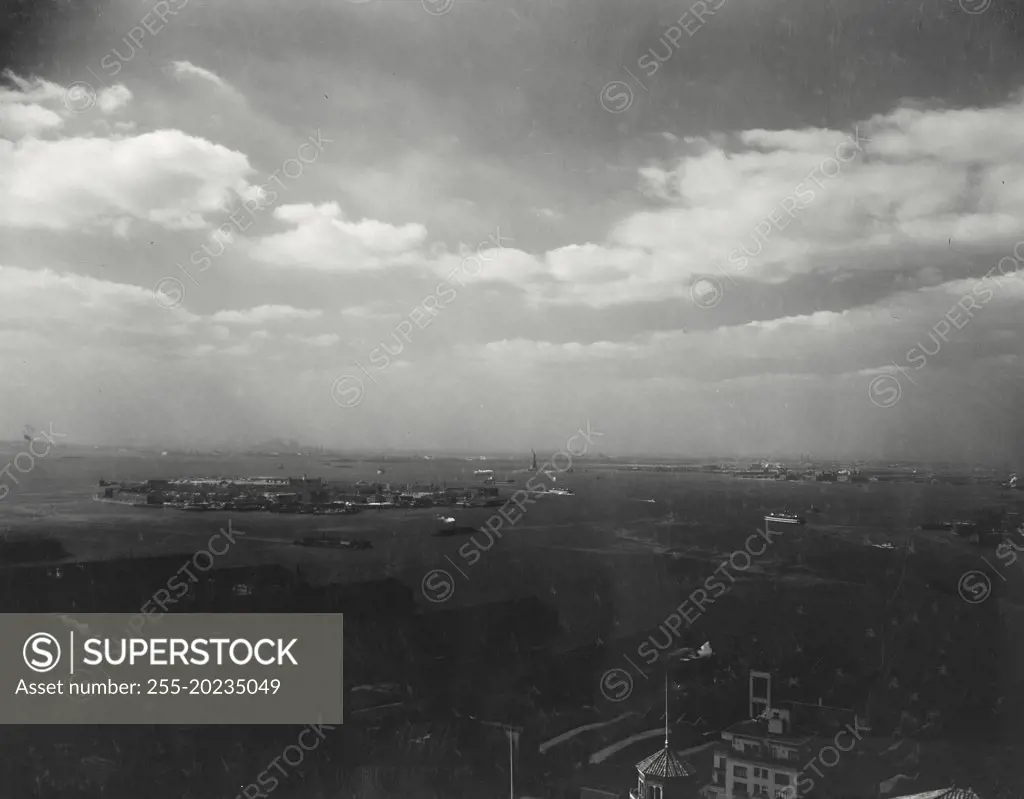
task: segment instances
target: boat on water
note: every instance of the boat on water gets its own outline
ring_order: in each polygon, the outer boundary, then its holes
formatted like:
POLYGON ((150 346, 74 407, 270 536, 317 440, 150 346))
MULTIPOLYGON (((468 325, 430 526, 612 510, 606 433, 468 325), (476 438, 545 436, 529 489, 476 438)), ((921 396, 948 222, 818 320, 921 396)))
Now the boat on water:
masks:
POLYGON ((805 525, 807 520, 795 513, 784 511, 774 511, 765 515, 764 520, 768 522, 787 524, 796 524, 805 525))
POLYGON ((93 496, 94 501, 136 508, 151 508, 160 509, 164 507, 163 503, 153 503, 143 500, 127 500, 101 496, 93 496))
POLYGON ((205 512, 213 509, 209 503, 201 502, 194 502, 192 503, 187 503, 180 509, 186 512, 205 512))
POLYGON ((556 488, 550 489, 547 493, 551 495, 560 496, 575 496, 575 493, 572 489, 560 487, 556 488))
POLYGON ((372 543, 364 539, 332 539, 325 536, 309 536, 295 541, 296 545, 307 547, 360 550, 370 549, 373 548, 372 543))
POLYGON ((677 660, 683 662, 708 658, 714 654, 710 641, 705 641, 699 648, 683 647, 674 651, 669 653, 668 658, 677 660))
POLYGON ((975 533, 977 529, 977 522, 966 520, 957 520, 952 523, 952 531, 956 534, 962 536, 969 536, 975 533))

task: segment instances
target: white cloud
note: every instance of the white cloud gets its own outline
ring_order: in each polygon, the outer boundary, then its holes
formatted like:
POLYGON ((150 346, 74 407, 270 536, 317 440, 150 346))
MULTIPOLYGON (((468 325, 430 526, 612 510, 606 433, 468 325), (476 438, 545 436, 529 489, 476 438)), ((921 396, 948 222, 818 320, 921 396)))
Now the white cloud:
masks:
POLYGON ((0 137, 7 138, 20 138, 27 135, 33 136, 61 127, 63 123, 63 118, 55 112, 35 104, 7 103, 0 102, 0 137))
POLYGON ((383 320, 400 318, 401 314, 393 310, 384 310, 390 306, 390 303, 384 302, 377 302, 362 306, 355 306, 340 310, 341 315, 358 319, 371 320, 383 320))
POLYGON ((460 359, 478 359, 484 363, 526 372, 545 367, 592 370, 596 380, 602 373, 615 374, 616 378, 649 379, 658 376, 685 378, 694 382, 714 383, 742 377, 806 374, 837 377, 885 370, 877 365, 895 361, 907 367, 913 348, 918 347, 917 364, 921 365, 920 346, 939 354, 927 360, 932 369, 952 369, 975 363, 979 350, 991 353, 992 347, 1015 348, 1019 337, 1005 333, 1016 324, 1024 305, 1024 271, 980 279, 960 279, 921 289, 899 293, 871 305, 839 311, 824 311, 695 331, 670 331, 650 333, 627 341, 557 342, 520 339, 495 341, 482 345, 467 345, 460 349, 460 359), (901 308, 899 319, 890 311, 893 306, 901 308))
POLYGON ((311 336, 290 335, 288 339, 307 346, 324 348, 336 345, 340 340, 339 335, 330 333, 311 336))
POLYGON ((100 91, 97 98, 97 105, 103 113, 111 113, 127 105, 133 97, 132 93, 124 86, 119 84, 112 87, 106 88, 100 91))
POLYGON ((507 358, 517 362, 542 361, 556 363, 577 363, 585 361, 612 359, 619 357, 630 357, 643 351, 643 347, 639 345, 607 341, 599 341, 588 344, 573 342, 558 344, 545 341, 535 341, 524 339, 493 341, 483 346, 488 357, 496 357, 502 363, 508 363, 507 358))
POLYGON ((422 259, 418 249, 426 237, 426 229, 420 224, 395 225, 368 219, 357 221, 346 220, 338 204, 333 202, 320 205, 306 204, 284 205, 274 210, 275 218, 292 226, 293 230, 264 237, 253 244, 251 255, 254 259, 269 264, 298 267, 327 272, 351 272, 372 270, 389 265, 410 264, 422 259))
POLYGON ((274 322, 316 319, 322 315, 322 311, 313 309, 300 309, 284 305, 263 305, 245 310, 223 310, 212 315, 211 320, 216 323, 252 324, 256 325, 274 322))
POLYGON ((61 345, 70 352, 76 350, 86 336, 87 342, 96 343, 110 333, 114 342, 131 347, 131 339, 117 339, 122 335, 145 337, 177 338, 195 331, 201 319, 182 308, 164 311, 158 306, 152 290, 133 285, 102 280, 73 273, 60 273, 53 270, 0 266, 0 317, 9 328, 35 331, 61 345))
MULTIPOLYGON (((738 279, 775 284, 818 270, 829 259, 863 257, 865 269, 897 269, 900 254, 945 246, 950 239, 975 252, 1005 245, 1024 232, 1024 140, 1015 133, 1024 126, 1024 93, 998 108, 950 110, 901 109, 871 118, 850 131, 817 129, 744 131, 731 139, 716 135, 675 144, 684 152, 672 163, 651 163, 639 172, 642 193, 661 202, 662 207, 630 214, 612 229, 604 242, 567 246, 536 257, 530 272, 549 279, 534 281, 527 289, 536 304, 582 304, 600 308, 670 297, 685 297, 694 278, 723 270, 738 279)), ((521 271, 496 272, 496 279, 522 284, 521 271)))
POLYGON ((0 137, 11 140, 53 132, 64 126, 65 122, 88 110, 96 104, 103 113, 110 113, 125 106, 132 98, 132 94, 122 83, 103 89, 97 93, 91 88, 79 83, 66 88, 56 83, 36 77, 25 79, 6 69, 1 76, 15 85, 14 89, 0 86, 0 137))
POLYGON ((214 85, 223 91, 234 95, 239 96, 236 90, 216 74, 202 67, 200 67, 186 60, 181 61, 174 61, 170 68, 172 73, 177 77, 194 77, 208 82, 214 85))
POLYGON ((57 84, 38 78, 26 80, 16 75, 9 70, 5 70, 1 76, 15 85, 15 89, 0 86, 0 137, 7 139, 16 139, 26 136, 35 136, 61 127, 65 120, 58 111, 64 96, 64 89, 57 84), (56 108, 47 108, 46 104, 53 104, 56 108))
POLYGON ((175 130, 160 130, 132 137, 94 138, 69 138, 57 141, 44 141, 30 138, 14 143, 0 140, 0 225, 64 230, 111 224, 114 218, 128 217, 148 221, 171 230, 204 228, 208 223, 204 215, 224 209, 235 194, 247 190, 246 176, 252 172, 246 155, 175 130))
POLYGON ((26 103, 62 102, 65 95, 65 88, 58 84, 39 78, 23 79, 10 70, 5 70, 1 76, 14 83, 17 90, 0 87, 0 103, 14 102, 26 103))

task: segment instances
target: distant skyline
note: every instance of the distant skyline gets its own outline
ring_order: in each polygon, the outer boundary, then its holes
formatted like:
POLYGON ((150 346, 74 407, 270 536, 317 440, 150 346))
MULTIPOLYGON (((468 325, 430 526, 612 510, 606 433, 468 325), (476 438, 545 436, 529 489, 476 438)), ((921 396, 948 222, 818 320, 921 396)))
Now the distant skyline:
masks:
MULTIPOLYGON (((485 464, 489 461, 521 460, 526 464, 532 459, 530 450, 521 451, 440 449, 431 451, 378 448, 325 448, 322 454, 316 445, 302 444, 295 448, 266 446, 182 449, 125 443, 97 445, 72 442, 60 442, 67 452, 75 454, 98 452, 106 454, 120 450, 133 454, 159 457, 160 452, 167 451, 169 457, 205 457, 217 455, 232 456, 253 455, 282 458, 295 457, 301 452, 303 457, 360 457, 370 461, 381 460, 391 457, 406 458, 456 459, 485 464)), ((965 461, 933 459, 865 459, 826 454, 802 453, 760 453, 688 455, 670 452, 642 451, 611 452, 599 450, 574 458, 573 466, 579 467, 605 460, 643 464, 661 462, 695 465, 701 464, 734 463, 742 465, 776 461, 793 468, 807 461, 820 466, 864 463, 879 466, 944 466, 1015 471, 1019 468, 1014 459, 996 459, 965 461)), ((541 465, 559 449, 541 447, 535 448, 541 465)), ((19 448, 21 440, 0 438, 0 446, 19 448)))
POLYGON ((1024 447, 1019 372, 1024 296, 1024 59, 1016 10, 1002 1, 710 0, 695 7, 666 0, 504 0, 497 2, 170 0, 144 6, 124 0, 79 5, 42 0, 30 5, 0 90, 0 433, 17 440, 23 425, 54 426, 81 444, 132 442, 163 448, 214 448, 277 437, 360 450, 524 451, 564 441, 589 420, 602 434, 598 451, 714 458, 777 452, 835 453, 836 459, 1013 462, 1024 447))

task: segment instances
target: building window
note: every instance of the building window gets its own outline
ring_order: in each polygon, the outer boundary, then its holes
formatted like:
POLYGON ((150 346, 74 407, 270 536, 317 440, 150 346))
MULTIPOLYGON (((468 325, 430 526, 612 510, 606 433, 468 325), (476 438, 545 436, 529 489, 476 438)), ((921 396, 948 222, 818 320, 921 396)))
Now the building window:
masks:
POLYGON ((734 765, 733 770, 733 776, 736 777, 747 778, 747 768, 744 766, 734 765))
POLYGON ((788 774, 781 772, 776 772, 774 778, 775 784, 780 785, 790 785, 790 777, 788 774))
POLYGON ((647 799, 662 799, 662 787, 658 785, 648 785, 647 788, 648 788, 647 799))

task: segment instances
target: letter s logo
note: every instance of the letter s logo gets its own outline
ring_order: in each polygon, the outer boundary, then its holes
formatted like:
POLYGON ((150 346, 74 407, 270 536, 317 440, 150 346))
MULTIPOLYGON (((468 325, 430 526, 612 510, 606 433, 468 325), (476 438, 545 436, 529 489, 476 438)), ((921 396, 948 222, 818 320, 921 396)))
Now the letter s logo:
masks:
POLYGON ((26 665, 34 672, 43 673, 51 671, 59 662, 61 655, 61 649, 58 641, 53 635, 43 632, 37 632, 27 638, 23 647, 23 658, 26 665))

